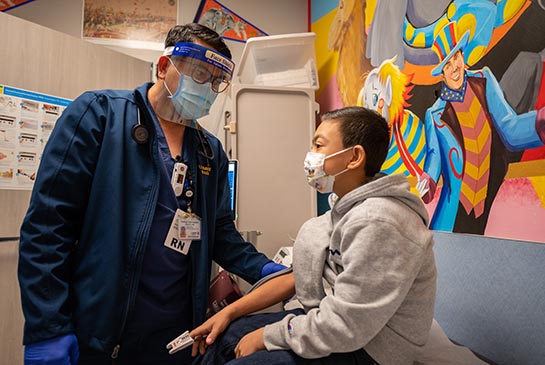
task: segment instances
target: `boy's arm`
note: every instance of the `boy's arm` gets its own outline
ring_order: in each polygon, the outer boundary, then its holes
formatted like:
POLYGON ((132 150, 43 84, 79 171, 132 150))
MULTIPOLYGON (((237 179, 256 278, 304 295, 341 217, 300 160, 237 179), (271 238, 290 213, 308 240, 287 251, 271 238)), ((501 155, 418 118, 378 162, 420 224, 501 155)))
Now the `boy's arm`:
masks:
MULTIPOLYGON (((231 322, 238 318, 256 311, 264 309, 285 299, 295 294, 295 285, 293 272, 276 277, 266 282, 248 294, 226 307, 209 319, 203 324, 190 332, 190 336, 195 339, 206 336, 206 344, 211 345, 220 333, 222 333, 231 322)), ((198 343, 197 341, 193 349, 194 354, 196 354, 198 343)))
POLYGON ((305 315, 288 314, 281 321, 265 326, 263 338, 267 350, 291 350, 303 358, 319 358, 327 356, 334 352, 351 352, 362 348, 379 333, 394 314, 406 296, 421 266, 424 256, 423 249, 408 241, 401 231, 388 222, 377 220, 367 221, 363 218, 356 224, 345 227, 342 237, 349 237, 341 245, 344 271, 337 276, 333 294, 324 297, 317 308, 310 309, 305 315))

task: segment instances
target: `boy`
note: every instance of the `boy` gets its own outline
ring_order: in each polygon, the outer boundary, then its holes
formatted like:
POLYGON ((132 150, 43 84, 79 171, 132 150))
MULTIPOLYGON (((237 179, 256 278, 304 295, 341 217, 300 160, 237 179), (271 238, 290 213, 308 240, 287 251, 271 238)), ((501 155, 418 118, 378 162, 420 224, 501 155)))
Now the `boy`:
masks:
POLYGON ((388 123, 374 111, 358 107, 349 107, 324 114, 314 136, 312 152, 307 155, 305 167, 309 184, 321 192, 334 192, 337 198, 330 212, 306 222, 299 231, 294 247, 293 273, 277 277, 223 310, 189 334, 198 340, 193 349, 193 355, 214 343, 203 356, 202 363, 210 364, 224 363, 236 358, 228 364, 412 364, 417 353, 426 342, 433 315, 436 280, 432 234, 427 228, 428 216, 420 199, 409 190, 409 184, 403 175, 388 176, 378 173, 386 157, 389 141, 388 123), (235 321, 224 334, 218 336, 234 319, 263 308, 292 294, 294 289, 303 308, 285 312, 255 315, 235 321), (324 281, 332 288, 332 293, 325 294, 324 281), (206 335, 206 341, 200 341, 206 335))

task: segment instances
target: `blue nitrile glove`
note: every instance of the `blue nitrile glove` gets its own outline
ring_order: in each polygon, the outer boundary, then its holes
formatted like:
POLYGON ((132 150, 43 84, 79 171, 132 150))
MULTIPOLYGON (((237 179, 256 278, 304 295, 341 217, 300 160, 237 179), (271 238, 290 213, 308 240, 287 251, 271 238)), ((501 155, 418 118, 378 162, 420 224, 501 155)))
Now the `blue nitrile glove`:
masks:
POLYGON ((272 261, 264 265, 261 271, 261 277, 264 277, 281 270, 283 270, 287 268, 286 266, 279 264, 276 263, 272 261))
POLYGON ((76 365, 79 357, 79 349, 77 339, 73 332, 65 335, 35 343, 29 344, 25 346, 24 357, 24 365, 76 365))

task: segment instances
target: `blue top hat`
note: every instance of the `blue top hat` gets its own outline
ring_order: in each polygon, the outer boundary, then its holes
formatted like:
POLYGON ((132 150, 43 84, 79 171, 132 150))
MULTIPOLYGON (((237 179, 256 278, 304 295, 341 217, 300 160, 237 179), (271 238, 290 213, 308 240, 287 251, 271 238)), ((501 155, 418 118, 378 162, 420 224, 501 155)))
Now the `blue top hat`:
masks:
POLYGON ((435 38, 432 48, 437 55, 439 60, 439 64, 431 70, 432 76, 437 76, 441 74, 443 68, 450 58, 460 49, 464 49, 468 42, 470 33, 468 29, 458 41, 457 27, 455 22, 450 22, 442 28, 435 38))

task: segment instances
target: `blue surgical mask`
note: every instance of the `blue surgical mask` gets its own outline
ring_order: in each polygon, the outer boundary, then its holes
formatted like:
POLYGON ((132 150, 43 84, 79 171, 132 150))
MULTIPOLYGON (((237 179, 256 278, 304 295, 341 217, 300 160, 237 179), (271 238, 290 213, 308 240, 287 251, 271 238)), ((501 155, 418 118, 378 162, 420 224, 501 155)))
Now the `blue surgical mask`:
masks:
POLYGON ((178 88, 173 95, 164 82, 164 85, 171 96, 169 96, 172 102, 174 107, 182 119, 191 120, 197 119, 209 114, 210 109, 218 94, 211 89, 210 83, 199 84, 190 77, 180 73, 175 67, 176 70, 180 76, 178 88))

